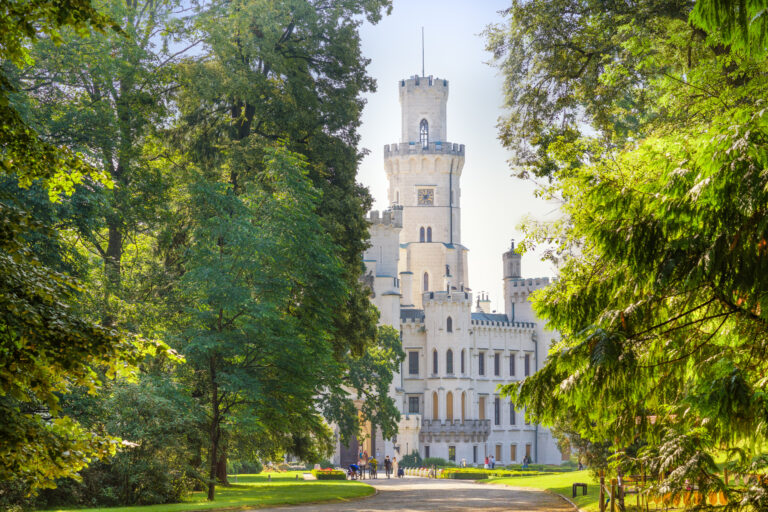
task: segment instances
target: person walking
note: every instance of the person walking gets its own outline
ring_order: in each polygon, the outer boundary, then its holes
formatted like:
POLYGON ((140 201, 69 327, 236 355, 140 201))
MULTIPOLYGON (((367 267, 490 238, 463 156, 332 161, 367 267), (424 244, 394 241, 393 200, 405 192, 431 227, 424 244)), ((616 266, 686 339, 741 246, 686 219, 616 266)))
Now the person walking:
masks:
POLYGON ((490 465, 491 469, 495 469, 495 459, 494 455, 491 455, 490 460, 490 465))
POLYGON ((385 472, 387 479, 389 479, 392 472, 392 460, 391 460, 389 455, 386 455, 384 463, 385 465, 385 472))
POLYGON ((484 469, 489 469, 489 457, 487 456, 485 456, 484 463, 484 469))

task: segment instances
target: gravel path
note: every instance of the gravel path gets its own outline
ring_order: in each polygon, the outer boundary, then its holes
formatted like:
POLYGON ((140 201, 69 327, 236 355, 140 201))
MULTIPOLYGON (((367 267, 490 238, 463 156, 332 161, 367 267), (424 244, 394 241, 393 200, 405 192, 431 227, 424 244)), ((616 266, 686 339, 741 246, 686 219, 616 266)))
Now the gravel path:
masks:
POLYGON ((427 511, 471 511, 478 510, 498 512, 573 512, 574 508, 561 498, 543 491, 494 485, 486 485, 454 480, 440 480, 412 477, 398 479, 364 480, 380 491, 375 496, 346 503, 315 504, 260 510, 293 511, 319 511, 323 512, 338 511, 373 512, 397 510, 406 512, 427 511))

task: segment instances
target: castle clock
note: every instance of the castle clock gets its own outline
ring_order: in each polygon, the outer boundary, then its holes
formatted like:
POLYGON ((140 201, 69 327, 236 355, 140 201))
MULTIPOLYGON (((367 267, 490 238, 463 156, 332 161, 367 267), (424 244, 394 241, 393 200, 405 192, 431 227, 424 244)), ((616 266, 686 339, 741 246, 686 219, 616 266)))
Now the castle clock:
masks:
POLYGON ((417 193, 418 197, 418 206, 433 206, 434 202, 434 189, 428 188, 430 189, 418 189, 417 193))

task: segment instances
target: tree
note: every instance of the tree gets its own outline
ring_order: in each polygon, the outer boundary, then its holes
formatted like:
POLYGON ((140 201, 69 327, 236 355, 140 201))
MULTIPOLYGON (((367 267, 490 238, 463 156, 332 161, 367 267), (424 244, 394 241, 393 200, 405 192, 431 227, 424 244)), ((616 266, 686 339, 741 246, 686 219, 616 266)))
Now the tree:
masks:
POLYGON ((575 433, 590 441, 619 446, 618 471, 643 467, 654 475, 666 475, 656 490, 681 495, 692 482, 703 492, 722 490, 730 495, 729 509, 766 507, 766 490, 761 483, 749 489, 726 489, 713 457, 720 452, 727 453, 732 470, 742 473, 759 472, 767 465, 761 453, 768 409, 765 399, 766 297, 764 242, 768 219, 765 214, 766 120, 763 102, 768 92, 764 46, 752 42, 764 36, 765 2, 672 2, 657 10, 653 1, 619 5, 606 13, 597 3, 552 1, 513 5, 509 30, 494 29, 491 36, 509 81, 510 94, 522 101, 502 128, 502 135, 535 149, 536 157, 524 162, 535 175, 550 179, 547 192, 563 199, 563 218, 557 225, 531 232, 528 245, 555 240, 554 256, 562 258, 561 279, 535 297, 535 309, 562 336, 541 372, 505 390, 537 420, 551 425, 566 418, 575 433), (525 96, 536 75, 556 86, 554 96, 525 96), (555 12, 562 12, 538 28, 524 19, 555 12), (577 58, 586 49, 595 54, 566 64, 567 54, 577 58), (525 57, 508 56, 505 51, 522 47, 525 57), (520 77, 522 61, 528 83, 511 82, 520 77), (520 123, 529 113, 533 132, 520 123))
POLYGON ((200 373, 208 411, 210 469, 208 499, 214 499, 220 443, 228 425, 237 418, 238 428, 265 432, 271 439, 292 438, 299 434, 314 436, 319 444, 327 446, 331 439, 316 402, 329 373, 336 372, 331 343, 334 307, 344 294, 341 263, 321 229, 316 212, 317 193, 306 178, 306 163, 284 148, 266 149, 264 169, 250 180, 244 179, 253 146, 246 144, 232 148, 226 169, 240 176, 237 193, 229 180, 223 183, 204 171, 198 180, 191 181, 189 194, 192 223, 190 253, 182 283, 182 295, 190 300, 181 336, 188 362, 200 373))

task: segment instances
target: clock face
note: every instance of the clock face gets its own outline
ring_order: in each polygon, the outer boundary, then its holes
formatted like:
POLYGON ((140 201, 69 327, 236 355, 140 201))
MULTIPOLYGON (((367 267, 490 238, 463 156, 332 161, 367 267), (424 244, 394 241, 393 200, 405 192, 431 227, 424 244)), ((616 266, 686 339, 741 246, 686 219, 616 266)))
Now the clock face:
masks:
POLYGON ((430 189, 418 189, 417 193, 418 197, 418 205, 428 206, 432 206, 434 202, 434 189, 428 188, 430 189))

